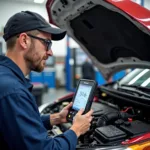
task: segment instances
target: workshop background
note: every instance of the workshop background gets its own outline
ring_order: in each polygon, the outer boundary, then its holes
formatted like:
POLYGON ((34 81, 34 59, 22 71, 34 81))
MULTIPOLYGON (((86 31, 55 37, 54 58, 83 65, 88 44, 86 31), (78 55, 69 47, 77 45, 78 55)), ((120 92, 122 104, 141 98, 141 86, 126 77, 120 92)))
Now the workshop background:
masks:
MULTIPOLYGON (((84 61, 86 60, 87 56, 82 50, 79 46, 74 40, 67 36, 64 39, 58 42, 53 41, 52 49, 54 56, 49 58, 46 64, 44 71, 40 73, 33 72, 32 71, 28 77, 34 85, 33 92, 36 98, 38 106, 48 102, 52 102, 63 96, 65 96, 67 93, 74 92, 79 79, 82 78, 82 74, 81 67, 84 61)), ((48 15, 46 11, 46 0, 0 0, 0 54, 5 55, 6 50, 6 46, 4 41, 2 37, 3 35, 3 29, 5 24, 9 17, 18 12, 28 10, 36 12, 40 14, 48 21, 48 15)), ((108 81, 104 80, 104 79, 101 74, 97 69, 98 68, 94 67, 95 73, 95 79, 98 83, 100 85, 112 81, 114 81, 121 78, 130 71, 130 69, 121 71, 113 76, 108 81)), ((150 9, 150 0, 132 0, 139 4, 147 8, 148 9, 150 9)))

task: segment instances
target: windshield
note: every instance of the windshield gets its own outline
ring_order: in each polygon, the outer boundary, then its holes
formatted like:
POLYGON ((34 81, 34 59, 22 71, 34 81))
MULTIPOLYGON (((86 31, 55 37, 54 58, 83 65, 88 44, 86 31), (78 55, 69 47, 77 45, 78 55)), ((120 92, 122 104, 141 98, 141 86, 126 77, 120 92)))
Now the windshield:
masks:
POLYGON ((128 74, 122 79, 119 81, 119 85, 125 84, 126 85, 132 85, 146 87, 150 87, 150 69, 136 69, 134 70, 128 74))

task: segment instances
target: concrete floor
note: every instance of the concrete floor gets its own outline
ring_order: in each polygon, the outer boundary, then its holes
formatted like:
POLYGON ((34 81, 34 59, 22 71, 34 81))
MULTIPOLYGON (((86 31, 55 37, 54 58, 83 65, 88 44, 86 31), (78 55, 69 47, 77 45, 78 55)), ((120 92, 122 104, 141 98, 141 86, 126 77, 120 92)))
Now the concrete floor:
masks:
POLYGON ((44 94, 42 100, 42 104, 44 104, 48 102, 52 102, 61 97, 67 95, 65 94, 72 93, 65 90, 67 89, 62 89, 64 88, 60 89, 55 89, 57 90, 53 89, 49 89, 47 93, 44 94))

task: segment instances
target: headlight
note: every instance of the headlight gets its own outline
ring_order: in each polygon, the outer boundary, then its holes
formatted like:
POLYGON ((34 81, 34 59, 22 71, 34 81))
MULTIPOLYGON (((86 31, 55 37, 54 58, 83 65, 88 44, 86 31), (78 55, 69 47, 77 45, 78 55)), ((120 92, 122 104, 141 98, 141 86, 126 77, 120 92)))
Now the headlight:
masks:
POLYGON ((150 150, 150 141, 146 141, 148 142, 139 143, 131 146, 128 146, 130 147, 126 149, 129 150, 150 150))

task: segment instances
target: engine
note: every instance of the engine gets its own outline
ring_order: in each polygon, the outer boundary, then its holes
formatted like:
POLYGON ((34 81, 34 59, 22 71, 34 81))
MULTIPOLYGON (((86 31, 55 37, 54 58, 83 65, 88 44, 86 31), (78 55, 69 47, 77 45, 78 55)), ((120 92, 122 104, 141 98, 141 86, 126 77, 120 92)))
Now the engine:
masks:
MULTIPOLYGON (((100 95, 97 100, 94 101, 92 105, 92 109, 94 110, 92 123, 91 126, 90 130, 85 134, 79 137, 78 144, 77 148, 87 147, 85 146, 91 147, 95 146, 94 147, 102 145, 117 145, 122 143, 122 142, 135 137, 140 136, 150 131, 149 114, 147 113, 148 109, 141 109, 139 105, 139 107, 134 107, 134 109, 130 103, 128 103, 122 102, 120 98, 120 100, 101 93, 101 97, 100 95)), ((70 99, 65 99, 58 102, 48 106, 47 108, 43 110, 42 114, 49 113, 53 113, 58 112, 72 100, 70 99)), ((48 132, 50 136, 56 136, 64 132, 70 128, 71 127, 71 123, 66 123, 58 126, 54 126, 52 130, 48 132)))

